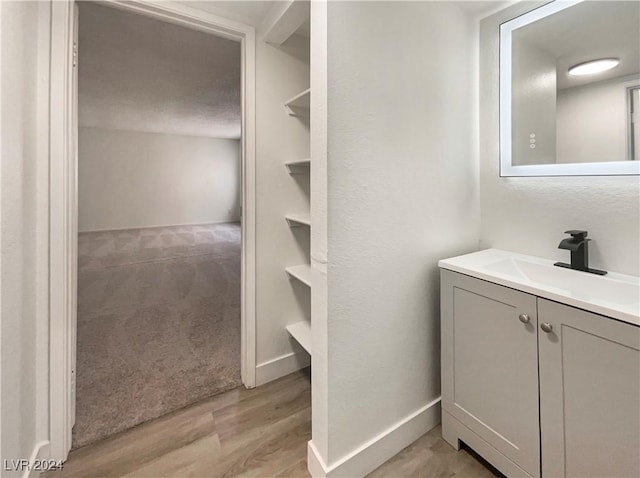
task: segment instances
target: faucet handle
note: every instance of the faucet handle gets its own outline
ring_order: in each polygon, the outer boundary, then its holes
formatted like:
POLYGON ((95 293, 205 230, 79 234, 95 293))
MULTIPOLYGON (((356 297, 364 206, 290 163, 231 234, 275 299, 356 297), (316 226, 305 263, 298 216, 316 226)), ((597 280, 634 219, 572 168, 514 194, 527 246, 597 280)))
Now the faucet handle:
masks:
POLYGON ((583 240, 587 237, 588 233, 587 231, 577 230, 569 230, 564 232, 566 233, 564 234, 570 234, 574 239, 579 240, 583 240))

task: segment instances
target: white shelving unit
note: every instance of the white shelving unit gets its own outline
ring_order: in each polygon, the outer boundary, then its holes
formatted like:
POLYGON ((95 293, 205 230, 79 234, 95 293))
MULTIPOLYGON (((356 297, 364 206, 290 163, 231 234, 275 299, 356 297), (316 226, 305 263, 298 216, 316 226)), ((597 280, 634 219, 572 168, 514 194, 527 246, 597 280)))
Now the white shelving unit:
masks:
POLYGON ((299 227, 303 226, 310 227, 311 225, 310 215, 296 214, 287 214, 285 218, 290 227, 299 227))
POLYGON ((311 345, 312 341, 311 336, 311 325, 309 321, 305 320, 286 326, 286 330, 311 356, 312 350, 311 345))
MULTIPOLYGON (((291 0, 288 6, 284 4, 276 6, 273 25, 265 36, 265 40, 274 43, 282 42, 286 37, 309 21, 309 2, 302 0, 291 0)), ((307 88, 284 103, 284 108, 288 115, 298 118, 309 125, 310 113, 311 89, 307 88)), ((285 326, 287 333, 297 341, 306 352, 311 353, 312 322, 310 318, 285 326)), ((285 270, 291 280, 297 280, 311 289, 311 264, 303 264, 287 267, 285 270)), ((290 175, 306 175, 310 180, 311 158, 305 158, 290 161, 285 163, 285 167, 290 175)), ((285 218, 290 228, 311 228, 310 213, 285 214, 285 218)), ((305 177, 299 180, 305 181, 305 177)))
POLYGON ((311 92, 310 88, 295 96, 289 100, 284 104, 285 108, 290 116, 304 116, 309 115, 310 109, 310 98, 311 92))
POLYGON ((289 276, 289 277, 297 280, 309 287, 311 287, 311 266, 308 264, 302 264, 304 265, 299 265, 287 267, 285 271, 289 276))
POLYGON ((285 165, 289 173, 293 175, 298 174, 309 174, 310 170, 310 165, 311 161, 308 157, 307 159, 303 159, 294 161, 286 162, 285 165))

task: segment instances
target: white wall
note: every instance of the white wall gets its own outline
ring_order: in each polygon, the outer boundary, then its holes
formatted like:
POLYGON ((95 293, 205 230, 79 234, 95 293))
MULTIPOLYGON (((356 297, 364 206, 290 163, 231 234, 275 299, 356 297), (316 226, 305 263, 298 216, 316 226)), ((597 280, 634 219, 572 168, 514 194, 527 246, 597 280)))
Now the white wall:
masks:
POLYGON ((281 47, 273 46, 262 41, 260 31, 257 36, 256 55, 256 186, 257 190, 256 233, 256 287, 258 384, 289 372, 308 363, 308 356, 285 331, 285 326, 299 321, 309 315, 309 289, 289 279, 284 271, 287 266, 308 263, 309 233, 305 228, 290 229, 284 218, 285 213, 309 213, 309 176, 290 176, 284 166, 285 162, 309 157, 309 123, 300 118, 288 116, 283 105, 289 99, 309 87, 309 60, 308 39, 295 35, 281 47))
POLYGON ((513 36, 512 66, 513 70, 512 89, 512 155, 515 164, 520 165, 556 163, 556 60, 552 55, 538 48, 519 36, 517 29, 513 36), (531 133, 535 135, 535 148, 531 148, 530 137, 531 133))
POLYGON ((499 96, 498 57, 498 25, 532 8, 532 4, 524 3, 515 5, 481 21, 480 80, 480 112, 481 228, 482 248, 494 247, 537 256, 566 261, 569 252, 556 249, 559 243, 565 236, 563 232, 570 229, 584 229, 589 231, 591 267, 635 275, 640 274, 640 197, 640 183, 637 176, 499 178, 499 149, 498 100, 499 96))
POLYGON ((79 230, 84 231, 239 221, 241 200, 240 155, 239 140, 140 132, 100 128, 80 127, 79 134, 78 172, 79 176, 79 230))
POLYGON ((612 80, 597 82, 586 85, 559 90, 557 100, 557 162, 564 163, 614 161, 623 161, 627 159, 628 131, 628 97, 627 88, 633 85, 640 85, 640 78, 633 81, 628 76, 612 80))
MULTIPOLYGON (((47 295, 46 276, 47 253, 46 208, 41 207, 47 200, 47 169, 46 128, 42 121, 46 111, 47 64, 48 38, 39 35, 39 21, 47 31, 48 19, 48 5, 35 2, 16 2, 4 1, 0 3, 1 57, 1 124, 0 135, 1 151, 0 282, 0 376, 0 461, 8 460, 27 459, 37 450, 37 444, 47 438, 47 324, 46 317, 47 295), (39 105, 37 99, 43 100, 45 104, 39 105)), ((3 471, 1 476, 17 476, 23 474, 3 471)))
MULTIPOLYGON (((330 467, 350 453, 429 404, 440 396, 439 323, 439 259, 477 250, 479 231, 476 137, 476 71, 477 31, 464 12, 450 2, 329 2, 328 11, 328 313, 327 321, 328 441, 325 463, 330 467)), ((378 454, 371 463, 383 461, 400 449, 391 447, 378 454)), ((404 435, 394 446, 406 447, 412 439, 404 435)), ((313 423, 314 443, 318 431, 313 423)))
POLYGON ((314 474, 313 465, 316 453, 326 462, 328 454, 329 360, 328 336, 327 243, 327 217, 328 197, 327 178, 328 76, 328 24, 328 2, 312 2, 310 7, 311 11, 311 37, 310 41, 311 57, 311 129, 310 133, 311 163, 311 221, 312 225, 310 246, 312 295, 311 299, 312 331, 312 440, 313 448, 308 448, 308 468, 314 474))

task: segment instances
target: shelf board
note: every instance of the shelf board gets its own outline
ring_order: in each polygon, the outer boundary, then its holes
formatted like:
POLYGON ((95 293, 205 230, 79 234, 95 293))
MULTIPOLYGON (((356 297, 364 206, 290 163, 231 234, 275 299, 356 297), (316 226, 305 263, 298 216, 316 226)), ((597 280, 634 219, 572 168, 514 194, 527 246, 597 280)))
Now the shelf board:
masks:
POLYGON ((290 227, 296 227, 305 226, 310 227, 311 223, 310 216, 302 214, 287 214, 285 218, 290 227))
POLYGON ((311 355, 312 352, 311 347, 312 342, 311 335, 311 325, 309 321, 305 320, 286 326, 287 332, 311 355))
POLYGON ((263 39, 265 42, 277 45, 281 45, 290 37, 301 29, 309 19, 310 15, 310 2, 307 0, 287 0, 276 2, 273 6, 267 13, 263 22, 266 27, 263 39))
POLYGON ((290 174, 308 174, 310 171, 310 166, 311 160, 309 158, 305 159, 299 160, 287 162, 286 161, 285 166, 290 174))
POLYGON ((284 103, 285 108, 290 116, 304 116, 309 114, 310 108, 310 100, 311 92, 310 88, 288 100, 285 104, 284 103))
POLYGON ((301 282, 311 288, 311 266, 308 264, 304 264, 302 265, 290 266, 285 269, 286 273, 291 277, 301 282))

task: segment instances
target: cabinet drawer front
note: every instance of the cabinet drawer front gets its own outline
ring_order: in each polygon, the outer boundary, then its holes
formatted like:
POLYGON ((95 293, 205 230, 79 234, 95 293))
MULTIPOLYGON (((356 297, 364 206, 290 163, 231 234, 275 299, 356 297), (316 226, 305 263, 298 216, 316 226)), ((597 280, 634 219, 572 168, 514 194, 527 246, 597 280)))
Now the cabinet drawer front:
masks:
POLYGON ((540 475, 536 298, 534 296, 449 271, 442 271, 442 323, 443 407, 457 419, 534 477, 540 475))
POLYGON ((640 328, 635 326, 546 300, 538 299, 539 322, 551 325, 551 333, 539 332, 542 456, 543 460, 543 475, 553 477, 639 477, 640 471, 640 328))

